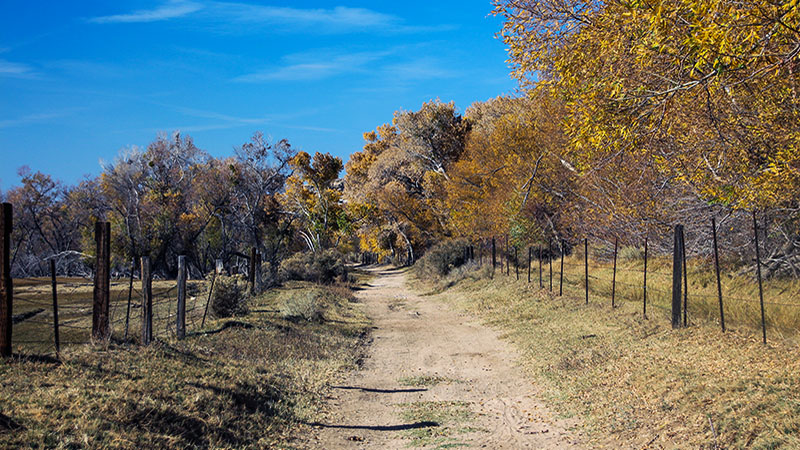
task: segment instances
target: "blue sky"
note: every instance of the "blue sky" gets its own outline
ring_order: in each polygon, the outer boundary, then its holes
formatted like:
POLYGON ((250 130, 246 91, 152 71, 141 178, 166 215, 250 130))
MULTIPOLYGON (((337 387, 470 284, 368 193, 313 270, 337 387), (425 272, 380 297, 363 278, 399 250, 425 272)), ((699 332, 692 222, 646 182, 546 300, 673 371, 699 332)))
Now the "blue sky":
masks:
POLYGON ((488 0, 461 1, 347 2, 235 2, 198 0, 110 1, 61 1, 3 0, 0 6, 0 190, 19 184, 17 169, 23 164, 69 183, 100 172, 99 160, 112 161, 121 149, 134 145, 145 146, 160 132, 179 130, 193 137, 197 146, 216 156, 228 155, 258 130, 275 139, 287 138, 294 147, 310 152, 329 152, 344 158, 363 146, 362 133, 390 120, 396 109, 418 109, 423 102, 434 98, 455 102, 462 111, 471 103, 514 91, 517 84, 510 78, 503 44, 493 36, 501 27, 488 0))

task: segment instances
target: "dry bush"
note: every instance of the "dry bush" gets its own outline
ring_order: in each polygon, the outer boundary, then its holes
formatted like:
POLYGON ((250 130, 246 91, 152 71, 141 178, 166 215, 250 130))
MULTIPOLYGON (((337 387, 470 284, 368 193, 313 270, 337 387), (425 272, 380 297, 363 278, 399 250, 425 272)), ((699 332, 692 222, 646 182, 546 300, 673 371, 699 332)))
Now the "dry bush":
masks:
POLYGON ((230 317, 236 315, 246 314, 247 310, 248 288, 246 279, 240 275, 231 276, 219 275, 215 281, 211 297, 210 304, 211 309, 216 317, 230 317))
POLYGON ((347 281, 347 269, 342 256, 339 252, 333 249, 316 252, 299 252, 288 258, 281 263, 279 273, 279 277, 283 280, 309 281, 326 284, 332 283, 338 280, 343 281, 347 281))
POLYGON ((441 278, 447 275, 452 270, 466 263, 464 250, 469 244, 465 239, 457 239, 455 240, 449 240, 438 243, 428 250, 419 260, 416 264, 416 270, 418 274, 424 278, 432 279, 441 278))

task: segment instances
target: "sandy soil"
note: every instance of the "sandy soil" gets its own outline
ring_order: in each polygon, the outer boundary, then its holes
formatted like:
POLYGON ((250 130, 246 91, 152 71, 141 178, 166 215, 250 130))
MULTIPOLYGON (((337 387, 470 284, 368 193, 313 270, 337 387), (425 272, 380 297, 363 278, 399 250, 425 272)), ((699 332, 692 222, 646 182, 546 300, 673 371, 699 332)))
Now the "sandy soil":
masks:
POLYGON ((524 378, 515 364, 517 356, 509 344, 499 338, 498 333, 466 315, 455 311, 433 297, 416 295, 406 286, 406 272, 377 267, 373 281, 358 294, 375 326, 362 369, 351 374, 343 385, 332 387, 330 412, 317 423, 305 446, 310 448, 347 449, 443 448, 544 449, 580 448, 578 426, 574 420, 558 419, 538 398, 537 388, 524 378), (446 410, 454 402, 470 412, 464 423, 449 427, 446 420, 418 420, 403 414, 412 405, 441 406, 446 410), (411 434, 430 428, 436 439, 413 440, 411 434))

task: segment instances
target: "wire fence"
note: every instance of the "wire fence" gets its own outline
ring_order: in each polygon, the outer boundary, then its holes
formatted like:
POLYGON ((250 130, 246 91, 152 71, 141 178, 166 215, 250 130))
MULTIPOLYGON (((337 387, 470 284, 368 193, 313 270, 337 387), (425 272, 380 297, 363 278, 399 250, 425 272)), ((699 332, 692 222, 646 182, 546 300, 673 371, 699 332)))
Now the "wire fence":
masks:
MULTIPOLYGON (((648 255, 645 247, 627 247, 623 258, 614 240, 597 240, 599 246, 589 241, 565 242, 514 246, 505 238, 486 238, 479 241, 476 251, 470 250, 479 264, 494 264, 495 270, 513 282, 529 282, 554 293, 580 294, 589 303, 607 303, 611 308, 626 303, 638 303, 645 319, 674 318, 673 298, 674 280, 672 255, 648 255)), ((752 264, 727 265, 723 275, 716 276, 720 261, 711 254, 698 252, 687 258, 685 249, 681 249, 685 273, 677 274, 680 278, 681 313, 684 327, 705 322, 718 323, 725 332, 725 322, 735 325, 762 329, 765 344, 767 328, 781 335, 797 333, 800 329, 800 282, 796 278, 776 277, 762 281, 754 270, 762 265, 753 249, 752 264)), ((746 251, 740 246, 735 249, 720 248, 719 253, 724 257, 727 252, 739 256, 746 251)), ((755 237, 759 236, 758 226, 754 226, 755 237)), ((661 241, 660 248, 669 247, 661 241)), ((757 245, 754 238, 750 245, 757 245)))
MULTIPOLYGON (((54 308, 52 280, 48 278, 13 279, 13 323, 12 346, 15 352, 42 354, 56 353, 55 333, 56 316, 54 308)), ((82 278, 56 278, 56 285, 59 343, 61 347, 91 343, 92 331, 94 281, 82 278)), ((143 295, 140 280, 120 280, 110 282, 109 321, 112 341, 137 343, 141 341, 143 295)), ((153 284, 153 336, 157 338, 174 337, 177 332, 177 280, 155 280, 153 284)), ((210 283, 203 280, 188 280, 185 313, 187 330, 199 330, 209 296, 210 283)))

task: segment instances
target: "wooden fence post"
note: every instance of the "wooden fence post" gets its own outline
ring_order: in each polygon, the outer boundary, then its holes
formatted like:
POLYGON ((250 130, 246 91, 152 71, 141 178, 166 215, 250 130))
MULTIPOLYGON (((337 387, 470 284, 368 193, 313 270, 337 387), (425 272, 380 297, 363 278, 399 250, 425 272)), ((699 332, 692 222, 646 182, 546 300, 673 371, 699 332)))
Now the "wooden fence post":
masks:
POLYGON ((611 297, 612 303, 612 308, 615 308, 615 296, 616 274, 617 264, 618 242, 618 238, 615 237, 614 253, 613 260, 613 264, 612 287, 612 293, 611 297))
POLYGON ((9 203, 3 203, 0 213, 0 355, 4 357, 8 357, 12 356, 12 330, 13 312, 12 308, 13 300, 13 282, 11 276, 10 266, 11 240, 10 238, 13 226, 13 206, 9 203))
POLYGON ((179 340, 185 338, 186 316, 186 282, 187 276, 186 269, 185 256, 182 255, 178 257, 177 303, 176 320, 176 335, 179 340))
POLYGON ((584 239, 585 273, 585 290, 586 304, 589 305, 589 293, 588 270, 588 238, 584 239))
POLYGON ((131 306, 135 267, 136 265, 136 260, 134 259, 131 265, 131 270, 129 284, 128 297, 126 313, 125 322, 124 340, 128 340, 129 324, 131 306))
POLYGON ((149 257, 143 256, 141 259, 142 295, 143 293, 142 304, 142 317, 141 340, 143 345, 149 345, 153 337, 152 318, 153 314, 152 307, 152 280, 150 262, 149 257))
POLYGON ((560 271, 559 292, 559 296, 563 296, 563 285, 564 263, 564 242, 562 238, 561 242, 560 251, 560 271))
POLYGON ((688 327, 688 278, 687 274, 688 268, 686 256, 685 237, 684 233, 684 229, 682 227, 681 232, 681 251, 683 267, 683 323, 684 327, 688 327))
POLYGON ((647 319, 646 311, 647 303, 647 272, 648 250, 648 240, 645 236, 644 247, 644 259, 643 282, 643 318, 647 319))
POLYGON ((673 270, 672 305, 671 316, 672 328, 676 329, 681 327, 681 312, 682 266, 682 250, 681 238, 683 225, 675 225, 674 232, 673 261, 673 270))
POLYGON ((514 250, 514 258, 515 266, 516 280, 519 281, 519 274, 518 255, 518 249, 515 245, 514 250))
POLYGON ((57 288, 56 268, 55 259, 50 260, 51 283, 52 289, 53 311, 54 342, 56 350, 56 355, 58 356, 60 352, 60 343, 59 324, 58 311, 57 288))
POLYGON ((725 327, 724 312, 722 291, 721 286, 721 282, 719 262, 718 252, 717 237, 716 224, 715 219, 716 218, 712 217, 712 231, 713 237, 714 255, 715 267, 717 286, 719 306, 721 327, 723 332, 726 331, 725 327))
POLYGON ((262 286, 261 267, 262 259, 262 255, 258 250, 256 253, 255 282, 255 291, 257 294, 261 292, 262 286))
POLYGON ((105 341, 109 340, 111 336, 110 329, 109 311, 110 297, 110 222, 96 222, 95 232, 96 248, 96 263, 93 296, 94 300, 93 305, 92 339, 100 341, 105 341))
POLYGON ((758 227, 755 209, 753 212, 753 218, 755 242, 756 260, 757 276, 758 280, 761 318, 763 344, 767 344, 764 303, 762 280, 760 261, 760 253, 758 235, 758 227))

